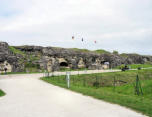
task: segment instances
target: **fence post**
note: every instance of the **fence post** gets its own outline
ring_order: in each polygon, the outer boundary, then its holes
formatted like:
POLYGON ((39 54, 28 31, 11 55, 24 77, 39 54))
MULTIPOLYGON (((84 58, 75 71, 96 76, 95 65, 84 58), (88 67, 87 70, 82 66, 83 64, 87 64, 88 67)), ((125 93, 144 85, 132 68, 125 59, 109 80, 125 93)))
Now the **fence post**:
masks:
POLYGON ((74 74, 72 79, 73 81, 73 85, 75 81, 74 82, 74 74))
POLYGON ((83 85, 85 88, 86 84, 86 79, 87 78, 83 77, 83 85))
POLYGON ((136 79, 135 90, 135 94, 140 95, 140 94, 143 95, 143 93, 141 85, 138 74, 136 77, 136 79))
POLYGON ((45 77, 49 77, 49 72, 45 71, 45 77))
POLYGON ((46 71, 44 71, 43 76, 44 77, 46 77, 46 71))
POLYGON ((114 75, 114 93, 115 91, 116 83, 116 79, 114 75))
POLYGON ((87 74, 87 70, 85 69, 84 73, 87 74))
POLYGON ((70 73, 68 72, 66 72, 66 77, 67 83, 67 87, 70 88, 70 73))
POLYGON ((99 76, 99 87, 103 86, 101 85, 102 83, 101 84, 102 78, 102 73, 100 78, 99 76))
POLYGON ((79 69, 78 71, 78 77, 79 75, 79 69))

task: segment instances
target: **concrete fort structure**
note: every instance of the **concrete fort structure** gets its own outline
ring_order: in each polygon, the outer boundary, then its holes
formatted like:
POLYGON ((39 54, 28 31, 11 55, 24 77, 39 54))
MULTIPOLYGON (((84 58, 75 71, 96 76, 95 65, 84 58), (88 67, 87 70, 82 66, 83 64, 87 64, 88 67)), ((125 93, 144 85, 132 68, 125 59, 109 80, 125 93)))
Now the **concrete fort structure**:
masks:
POLYGON ((31 46, 10 46, 5 42, 0 42, 0 72, 4 72, 4 68, 7 68, 8 72, 14 72, 33 71, 33 72, 37 71, 37 72, 41 71, 46 70, 50 72, 52 71, 56 71, 64 69, 107 69, 113 67, 115 67, 122 64, 142 64, 148 62, 152 62, 152 57, 150 56, 145 56, 134 54, 128 54, 122 55, 110 53, 98 53, 94 51, 84 51, 80 49, 70 49, 51 47, 31 46))

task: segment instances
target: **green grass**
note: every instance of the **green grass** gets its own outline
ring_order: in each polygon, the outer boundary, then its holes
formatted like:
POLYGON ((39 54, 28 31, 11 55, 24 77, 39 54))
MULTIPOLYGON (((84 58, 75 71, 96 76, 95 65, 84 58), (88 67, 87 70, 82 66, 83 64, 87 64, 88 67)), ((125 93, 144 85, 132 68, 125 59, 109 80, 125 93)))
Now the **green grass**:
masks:
POLYGON ((89 70, 86 68, 81 68, 77 69, 65 68, 60 68, 59 72, 60 70, 60 72, 73 71, 80 71, 89 70))
POLYGON ((33 56, 32 54, 27 55, 25 52, 21 51, 20 50, 15 48, 16 47, 10 46, 9 47, 10 51, 15 54, 18 54, 23 56, 23 58, 20 58, 19 61, 20 64, 24 64, 25 68, 24 69, 25 72, 27 70, 33 72, 38 72, 36 71, 40 70, 40 65, 38 64, 34 64, 31 62, 39 60, 41 58, 37 56, 33 56))
POLYGON ((25 64, 25 68, 34 68, 32 67, 40 69, 40 65, 38 64, 34 64, 31 62, 29 62, 25 64))
POLYGON ((86 49, 73 48, 71 48, 71 50, 83 52, 92 52, 90 50, 86 49))
POLYGON ((92 50, 82 49, 76 49, 83 52, 93 52, 99 54, 110 54, 110 52, 102 49, 91 51, 92 50))
POLYGON ((1 89, 0 92, 0 97, 5 95, 5 94, 1 89))
POLYGON ((14 53, 15 54, 19 54, 23 56, 24 57, 25 57, 25 53, 19 50, 12 46, 9 46, 10 51, 14 53))
MULTIPOLYGON (((128 107, 132 109, 152 117, 152 73, 152 69, 149 69, 147 70, 131 71, 121 72, 96 74, 71 76, 70 85, 70 90, 75 91, 81 93, 85 95, 91 96, 95 98, 103 100, 111 103, 115 103, 123 106, 128 107), (143 91, 143 95, 138 95, 140 96, 135 95, 134 84, 136 79, 136 75, 139 74, 139 76, 141 84, 143 91), (114 88, 114 77, 116 82, 114 88), (99 85, 94 85, 97 83, 99 83, 99 85), (121 82, 117 82, 119 81, 123 81, 123 83, 121 82)), ((58 76, 54 77, 46 77, 41 79, 49 83, 51 83, 55 85, 60 86, 64 88, 67 88, 66 83, 66 77, 64 76, 58 76)))
POLYGON ((110 54, 110 52, 102 49, 98 50, 93 51, 99 54, 110 54))
POLYGON ((129 57, 128 56, 126 53, 123 53, 119 55, 123 57, 125 58, 129 57))
POLYGON ((147 68, 152 67, 152 64, 133 64, 128 66, 132 67, 130 68, 133 69, 137 69, 139 67, 143 68, 147 68))
POLYGON ((39 60, 40 58, 41 57, 32 56, 32 54, 31 54, 27 56, 27 54, 25 52, 21 51, 20 50, 15 48, 16 47, 10 46, 9 47, 10 51, 14 53, 15 54, 19 54, 26 58, 29 58, 30 62, 31 61, 39 60))
POLYGON ((73 48, 69 48, 72 50, 81 52, 85 52, 86 53, 91 52, 99 54, 110 54, 110 52, 103 49, 95 50, 94 51, 86 49, 73 48))
POLYGON ((8 72, 7 74, 3 73, 0 74, 1 75, 5 75, 18 74, 32 74, 45 73, 43 71, 41 72, 8 72))
MULTIPOLYGON (((141 68, 147 68, 152 67, 152 64, 130 64, 132 65, 127 65, 132 69, 136 69, 140 67, 141 68)), ((120 69, 124 67, 126 65, 119 65, 121 66, 117 66, 116 69, 120 69)))

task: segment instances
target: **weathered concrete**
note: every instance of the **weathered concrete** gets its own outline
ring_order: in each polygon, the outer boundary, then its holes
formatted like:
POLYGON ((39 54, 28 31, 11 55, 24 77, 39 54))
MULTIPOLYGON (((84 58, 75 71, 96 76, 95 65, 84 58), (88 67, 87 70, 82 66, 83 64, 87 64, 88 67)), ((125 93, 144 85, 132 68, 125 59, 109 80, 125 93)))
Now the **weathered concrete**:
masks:
POLYGON ((115 67, 122 64, 142 64, 146 62, 152 62, 152 57, 150 56, 144 56, 136 54, 124 54, 122 55, 110 53, 105 53, 101 54, 94 52, 89 51, 85 52, 80 50, 70 49, 61 48, 49 47, 31 46, 17 46, 19 47, 14 47, 24 52, 27 54, 31 54, 31 53, 36 56, 41 55, 40 59, 38 62, 42 68, 47 69, 50 71, 54 70, 56 71, 63 67, 68 67, 74 69, 80 68, 95 69, 101 69, 115 67), (109 65, 104 65, 104 62, 109 62, 109 65), (61 63, 65 62, 65 66, 61 66, 61 63), (48 65, 49 63, 49 67, 48 65))
POLYGON ((115 67, 122 64, 142 64, 147 62, 152 63, 152 57, 150 56, 145 56, 134 54, 126 54, 122 55, 110 53, 98 54, 100 53, 89 51, 85 52, 77 49, 71 49, 59 48, 51 47, 31 46, 21 46, 13 47, 14 50, 19 52, 13 52, 10 48, 8 44, 4 42, 0 42, 0 70, 1 72, 4 68, 3 66, 7 67, 5 64, 6 61, 10 66, 7 68, 11 69, 8 71, 16 72, 33 70, 31 68, 32 65, 36 71, 30 71, 32 72, 36 72, 44 70, 51 71, 58 71, 63 68, 67 68, 76 69, 80 68, 87 69, 107 69, 113 67, 115 67), (110 64, 105 64, 103 63, 107 62, 110 64))
POLYGON ((22 64, 19 64, 18 58, 17 55, 15 55, 10 51, 9 46, 6 42, 0 42, 0 72, 4 72, 4 68, 7 68, 7 72, 11 72, 14 71, 12 72, 22 71, 22 64))

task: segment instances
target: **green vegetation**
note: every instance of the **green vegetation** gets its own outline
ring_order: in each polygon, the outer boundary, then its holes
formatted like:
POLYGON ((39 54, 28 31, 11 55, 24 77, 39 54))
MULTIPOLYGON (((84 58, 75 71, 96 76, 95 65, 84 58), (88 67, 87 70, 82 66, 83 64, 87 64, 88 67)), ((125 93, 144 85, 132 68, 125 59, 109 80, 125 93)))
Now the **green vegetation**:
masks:
POLYGON ((40 65, 38 64, 33 64, 32 62, 28 62, 26 63, 25 64, 25 68, 33 68, 40 69, 40 65))
POLYGON ((117 54, 118 56, 119 52, 115 50, 114 49, 113 54, 117 54))
MULTIPOLYGON (((138 69, 139 67, 142 68, 148 68, 152 67, 152 64, 130 64, 132 65, 128 65, 130 69, 138 69)), ((121 66, 117 66, 116 69, 120 69, 124 67, 126 65, 119 65, 121 66)))
POLYGON ((33 74, 44 73, 44 71, 40 72, 33 72, 29 71, 31 72, 8 72, 7 74, 3 73, 0 74, 1 75, 5 75, 18 74, 33 74))
POLYGON ((14 54, 18 54, 23 56, 23 58, 24 56, 26 60, 28 57, 30 61, 39 60, 41 58, 33 56, 32 54, 28 55, 26 55, 26 53, 22 51, 19 51, 21 50, 14 48, 16 47, 10 46, 9 47, 10 51, 14 53, 14 54))
POLYGON ((99 54, 110 54, 110 52, 102 49, 98 50, 93 51, 99 54))
POLYGON ((32 63, 35 61, 40 60, 40 57, 36 56, 34 56, 31 54, 27 56, 26 57, 27 60, 24 62, 25 70, 25 71, 36 72, 39 70, 41 70, 40 65, 41 64, 32 63), (27 63, 27 61, 28 61, 28 62, 27 63))
POLYGON ((24 57, 25 57, 25 53, 17 49, 12 46, 9 46, 10 51, 14 53, 15 54, 19 54, 23 56, 24 57))
POLYGON ((143 68, 147 68, 152 67, 152 64, 131 64, 133 65, 128 65, 132 68, 130 69, 135 69, 140 67, 143 68))
MULTIPOLYGON (((85 95, 88 95, 98 99, 104 100, 108 102, 115 103, 124 106, 128 107, 135 110, 152 117, 152 69, 146 69, 148 70, 130 71, 123 72, 107 73, 94 74, 86 75, 79 75, 75 76, 73 75, 71 76, 70 85, 70 90, 75 91, 81 93, 85 95), (141 82, 141 86, 143 91, 143 95, 135 95, 135 87, 136 77, 138 73, 140 81, 141 82)), ((41 79, 49 83, 60 86, 64 88, 67 88, 66 81, 66 76, 56 76, 52 77, 46 77, 41 79)))
POLYGON ((99 54, 110 54, 110 52, 102 49, 92 51, 87 49, 81 49, 75 48, 71 48, 71 50, 83 52, 93 52, 99 54))
POLYGON ((121 54, 119 55, 126 58, 129 56, 125 53, 123 53, 121 54))
POLYGON ((61 73, 62 72, 69 71, 80 71, 89 70, 86 68, 81 68, 77 69, 65 68, 60 68, 61 73))
POLYGON ((1 89, 0 92, 0 97, 5 95, 5 94, 1 89))
POLYGON ((92 52, 90 50, 86 49, 73 48, 71 48, 71 50, 83 52, 92 52))
MULTIPOLYGON (((36 61, 40 59, 40 57, 36 56, 31 55, 33 54, 26 54, 25 52, 21 51, 20 50, 15 48, 16 47, 10 46, 9 47, 10 51, 14 53, 14 54, 18 54, 23 56, 20 58, 19 59, 19 64, 24 64, 25 68, 24 71, 28 71, 33 72, 31 73, 36 72, 39 70, 40 70, 40 65, 39 64, 35 64, 31 62, 36 61)), ((22 72, 24 73, 26 72, 22 72)))

